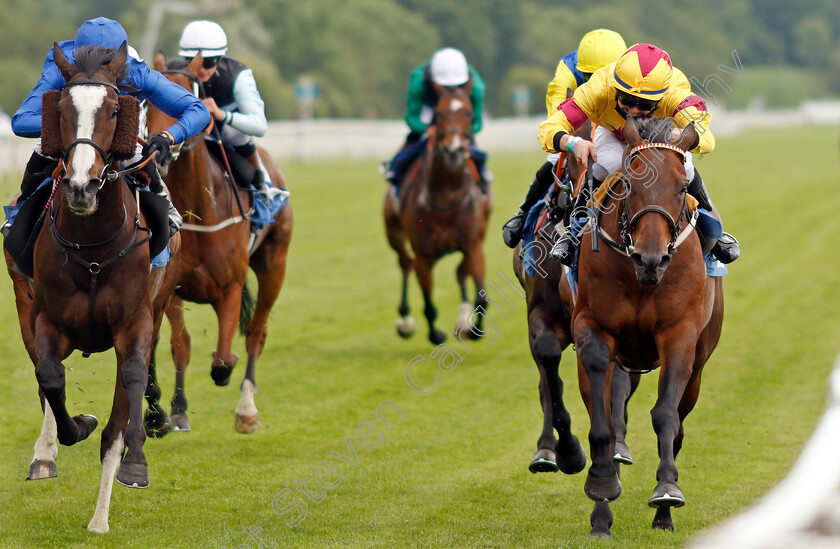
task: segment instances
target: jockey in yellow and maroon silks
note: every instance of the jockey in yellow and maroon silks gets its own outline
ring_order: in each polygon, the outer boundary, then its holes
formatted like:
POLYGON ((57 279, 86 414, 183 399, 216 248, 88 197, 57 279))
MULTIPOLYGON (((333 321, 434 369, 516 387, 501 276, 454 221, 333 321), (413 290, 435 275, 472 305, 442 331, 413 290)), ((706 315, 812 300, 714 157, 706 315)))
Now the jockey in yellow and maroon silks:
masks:
MULTIPOLYGON (((587 163, 590 156, 594 159, 593 176, 598 181, 603 181, 609 174, 620 171, 625 148, 623 133, 626 116, 654 116, 672 118, 678 128, 694 123, 698 138, 689 151, 701 154, 711 152, 716 144, 709 126, 711 117, 702 98, 692 92, 689 82, 683 73, 672 66, 670 58, 666 52, 651 44, 636 44, 630 48, 614 63, 603 67, 594 73, 588 82, 578 87, 573 96, 565 101, 540 124, 539 141, 547 152, 570 151, 582 163, 587 163), (583 125, 587 119, 598 125, 592 142, 571 136, 571 132, 583 125)), ((701 207, 711 211, 713 207, 702 180, 693 165, 691 153, 687 152, 685 159, 686 176, 689 182, 688 192, 697 199, 701 207)), ((574 260, 577 237, 571 229, 572 222, 551 251, 551 257, 569 266, 574 260)), ((725 264, 734 261, 740 254, 737 240, 725 233, 712 250, 716 258, 725 264)))

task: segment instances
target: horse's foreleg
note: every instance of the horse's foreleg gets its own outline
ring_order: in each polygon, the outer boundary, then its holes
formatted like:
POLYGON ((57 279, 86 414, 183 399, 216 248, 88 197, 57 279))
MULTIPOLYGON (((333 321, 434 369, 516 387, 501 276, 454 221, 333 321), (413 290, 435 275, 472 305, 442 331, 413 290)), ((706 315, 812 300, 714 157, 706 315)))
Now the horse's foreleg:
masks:
POLYGON ((222 289, 220 298, 212 304, 217 316, 219 324, 219 332, 211 369, 211 377, 217 386, 225 386, 229 383, 232 372, 235 367, 237 359, 231 352, 231 345, 238 326, 242 295, 242 284, 234 282, 222 289))
POLYGON ((615 447, 613 459, 617 462, 629 465, 633 464, 633 459, 626 441, 628 415, 627 410, 629 399, 639 384, 639 375, 634 373, 633 377, 623 369, 615 362, 612 371, 611 389, 612 411, 612 423, 615 434, 615 447))
POLYGON ((156 370, 156 354, 159 338, 155 338, 149 363, 148 372, 148 381, 146 386, 145 395, 148 406, 144 416, 144 425, 147 435, 157 438, 163 437, 168 432, 170 424, 170 420, 165 410, 160 403, 160 398, 162 393, 158 382, 156 370))
POLYGON ((678 408, 682 400, 687 386, 690 380, 694 357, 694 348, 696 344, 696 336, 692 338, 685 334, 676 334, 664 332, 657 337, 657 343, 662 361, 660 368, 659 391, 657 401, 651 412, 653 427, 657 436, 659 456, 660 460, 656 475, 658 483, 648 503, 651 507, 670 506, 680 507, 685 504, 685 499, 677 484, 678 472, 675 464, 676 448, 681 445, 681 420, 678 408))
POLYGON ((58 446, 56 441, 57 431, 55 417, 49 404, 45 399, 43 394, 40 394, 44 411, 44 418, 41 432, 35 444, 33 457, 26 480, 36 480, 57 477, 57 469, 55 461, 58 451, 58 446))
POLYGON ((436 329, 434 325, 437 317, 437 310, 433 303, 432 296, 432 269, 433 263, 429 258, 422 256, 418 256, 415 261, 415 270, 424 298, 424 314, 427 320, 429 331, 429 338, 430 342, 436 345, 443 343, 446 339, 446 335, 442 330, 436 329))
POLYGON ((123 439, 122 433, 118 433, 117 438, 111 442, 111 443, 103 453, 102 462, 102 474, 97 502, 94 515, 88 525, 88 530, 97 533, 108 533, 109 529, 109 522, 108 524, 111 497, 114 477, 120 462, 120 458, 125 447, 123 439))
POLYGON ((88 530, 98 533, 107 533, 109 529, 108 519, 114 478, 120 463, 125 446, 124 434, 130 415, 128 394, 124 385, 121 371, 118 367, 111 414, 101 436, 100 457, 102 465, 102 473, 98 498, 94 515, 88 526, 88 530))
POLYGON ((55 418, 57 439, 60 443, 69 446, 86 439, 99 423, 94 416, 85 414, 71 417, 65 405, 65 389, 66 383, 65 368, 61 361, 70 351, 59 348, 59 334, 51 322, 43 314, 37 317, 34 333, 35 337, 35 347, 37 356, 42 357, 36 365, 35 372, 41 391, 52 409, 55 418))
POLYGON ((589 438, 592 463, 588 473, 585 488, 586 495, 597 502, 612 501, 621 495, 621 485, 611 451, 614 434, 611 422, 609 420, 611 407, 609 382, 610 348, 599 333, 596 326, 578 317, 574 323, 574 338, 578 351, 579 370, 582 368, 588 378, 589 408, 591 424, 589 438))
POLYGON ((458 270, 458 278, 462 295, 462 314, 468 310, 467 319, 468 336, 472 339, 477 339, 485 335, 483 328, 484 318, 488 304, 484 284, 484 279, 486 266, 484 252, 479 241, 474 248, 464 255, 464 260, 458 270), (466 284, 465 279, 468 274, 472 278, 475 286, 475 300, 472 309, 467 301, 466 284), (471 315, 475 317, 475 325, 469 325, 471 315))
MULTIPOLYGON (((128 329, 116 332, 114 346, 117 355, 119 376, 127 396, 129 422, 124 432, 124 440, 127 450, 117 475, 117 481, 129 487, 146 488, 149 484, 148 466, 143 449, 146 437, 143 425, 143 399, 148 379, 147 365, 149 361, 153 339, 153 322, 150 313, 148 317, 140 316, 130 322, 128 329)), ((115 407, 121 404, 118 400, 122 393, 115 392, 115 407)))
POLYGON ((408 338, 414 335, 416 327, 414 319, 410 315, 410 309, 408 301, 408 284, 410 275, 414 268, 414 257, 408 252, 406 238, 398 216, 394 210, 399 206, 395 206, 396 196, 386 195, 384 210, 386 233, 389 244, 398 256, 398 260, 402 275, 401 296, 398 308, 399 319, 396 326, 398 335, 403 338, 408 338))
POLYGON ((540 308, 534 308, 529 315, 529 341, 532 355, 540 373, 539 393, 544 416, 543 429, 537 445, 538 449, 529 466, 530 472, 555 472, 559 469, 567 474, 573 474, 581 471, 586 466, 586 453, 576 436, 571 433, 571 418, 563 402, 563 384, 558 374, 563 345, 553 330, 553 322, 546 311, 540 308), (553 435, 556 428, 559 439, 553 435))
POLYGON ((172 431, 191 431, 190 425, 186 414, 188 403, 185 394, 185 376, 191 353, 191 340, 184 321, 183 310, 183 301, 174 295, 165 312, 171 327, 171 338, 170 343, 172 356, 176 371, 175 387, 171 405, 170 423, 172 431))

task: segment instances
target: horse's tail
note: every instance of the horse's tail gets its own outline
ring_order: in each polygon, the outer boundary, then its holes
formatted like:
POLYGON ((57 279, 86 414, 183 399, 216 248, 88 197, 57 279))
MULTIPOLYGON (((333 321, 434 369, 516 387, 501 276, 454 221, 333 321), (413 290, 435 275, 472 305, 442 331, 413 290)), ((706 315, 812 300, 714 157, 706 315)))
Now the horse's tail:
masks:
POLYGON ((241 335, 245 335, 247 326, 248 326, 253 316, 255 309, 255 300, 253 295, 248 286, 247 280, 243 286, 241 301, 239 323, 239 330, 241 335))

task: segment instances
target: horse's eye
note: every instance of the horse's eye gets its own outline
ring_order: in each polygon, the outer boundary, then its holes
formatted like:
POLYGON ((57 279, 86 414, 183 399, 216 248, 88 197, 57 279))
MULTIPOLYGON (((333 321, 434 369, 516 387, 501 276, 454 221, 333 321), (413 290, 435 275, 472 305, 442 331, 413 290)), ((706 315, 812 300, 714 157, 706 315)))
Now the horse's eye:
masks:
POLYGON ((684 194, 687 192, 688 188, 688 184, 686 182, 680 189, 680 194, 684 194))
POLYGON ((111 119, 115 118, 118 114, 119 110, 119 106, 115 107, 110 117, 111 119))

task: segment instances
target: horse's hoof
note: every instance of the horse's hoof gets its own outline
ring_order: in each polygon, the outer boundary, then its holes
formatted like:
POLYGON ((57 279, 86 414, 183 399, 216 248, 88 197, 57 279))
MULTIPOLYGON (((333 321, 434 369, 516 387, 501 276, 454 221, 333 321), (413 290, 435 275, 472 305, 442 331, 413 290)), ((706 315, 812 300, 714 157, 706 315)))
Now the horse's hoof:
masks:
POLYGON ((634 461, 631 455, 629 448, 625 443, 616 441, 615 446, 615 454, 613 458, 614 461, 623 464, 628 465, 632 465, 634 461))
POLYGON ((409 338, 413 336, 416 330, 416 325, 414 320, 412 316, 408 316, 400 318, 397 322, 396 329, 398 334, 401 338, 405 339, 409 338))
POLYGON ((442 331, 438 329, 433 329, 429 334, 429 338, 430 342, 436 345, 442 344, 446 339, 446 334, 442 331))
POLYGON ((540 449, 534 455, 529 465, 529 472, 534 473, 549 472, 553 473, 559 470, 558 466, 556 462, 556 457, 553 451, 546 449, 540 449))
POLYGON ((466 332, 467 337, 471 340, 475 341, 481 339, 483 336, 483 332, 478 329, 474 324, 466 332))
POLYGON ((79 432, 79 436, 76 442, 80 442, 88 438, 93 431, 98 427, 98 420, 95 416, 88 414, 82 414, 73 417, 73 419, 77 425, 79 432))
POLYGON ((107 520, 102 521, 95 516, 90 522, 87 528, 89 531, 100 534, 107 534, 109 531, 109 526, 107 520))
POLYGON ((235 419, 235 428, 237 432, 247 434, 254 433, 260 424, 258 414, 249 415, 245 416, 245 415, 236 414, 235 419))
POLYGON ((123 485, 132 488, 147 488, 150 484, 150 482, 147 465, 122 462, 116 475, 116 480, 123 485))
POLYGON ((56 463, 52 460, 33 460, 30 466, 29 472, 25 480, 38 480, 58 477, 56 463))
POLYGON ((621 495, 622 487, 617 473, 608 477, 594 477, 590 471, 587 476, 584 489, 587 496, 592 500, 596 502, 607 502, 616 500, 621 495))
POLYGON ((682 492, 676 483, 661 481, 654 490, 652 497, 648 500, 648 505, 655 508, 664 506, 671 507, 681 507, 685 505, 686 501, 682 492))
POLYGON ((652 528, 665 531, 674 531, 675 529, 673 522, 670 520, 667 521, 654 519, 652 524, 652 528))
POLYGON ((166 435, 170 428, 170 418, 165 413, 155 412, 148 408, 144 414, 144 426, 147 436, 154 438, 161 438, 166 435))
POLYGON ((593 527, 590 533, 590 537, 599 538, 610 538, 611 534, 609 530, 605 530, 602 528, 595 528, 593 527))
POLYGON ((191 431, 191 427, 188 419, 186 415, 176 414, 170 416, 170 431, 184 432, 191 431))
POLYGON ((572 435, 573 453, 564 452, 558 443, 555 449, 558 457, 558 467, 564 474, 571 475, 581 472, 585 468, 587 461, 587 455, 586 451, 575 435, 572 435))

